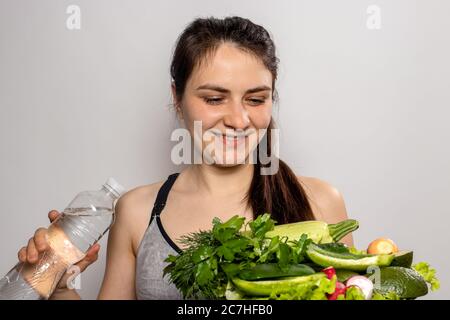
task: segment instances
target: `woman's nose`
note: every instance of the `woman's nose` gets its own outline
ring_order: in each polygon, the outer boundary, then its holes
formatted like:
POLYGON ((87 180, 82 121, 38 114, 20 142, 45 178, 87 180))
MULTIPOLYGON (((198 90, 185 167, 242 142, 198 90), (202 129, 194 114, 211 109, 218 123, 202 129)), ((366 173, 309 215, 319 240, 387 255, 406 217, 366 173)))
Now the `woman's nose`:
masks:
POLYGON ((233 127, 235 129, 240 129, 244 130, 249 126, 250 122, 248 112, 242 104, 241 102, 237 102, 232 104, 227 109, 227 111, 224 117, 224 121, 225 125, 229 127, 233 127))

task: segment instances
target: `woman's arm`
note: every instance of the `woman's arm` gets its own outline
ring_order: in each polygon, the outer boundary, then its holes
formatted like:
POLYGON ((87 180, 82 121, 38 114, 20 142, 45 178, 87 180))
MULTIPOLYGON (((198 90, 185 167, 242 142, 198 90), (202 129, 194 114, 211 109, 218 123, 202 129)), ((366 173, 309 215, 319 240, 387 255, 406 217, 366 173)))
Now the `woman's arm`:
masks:
POLYGON ((133 219, 138 208, 133 194, 129 192, 121 197, 118 201, 115 208, 115 221, 109 232, 107 247, 107 256, 105 272, 101 288, 98 295, 98 299, 107 299, 122 300, 135 299, 135 257, 132 244, 132 236, 133 224, 139 223, 133 219))
MULTIPOLYGON (((304 187, 305 191, 308 195, 313 212, 317 220, 321 220, 330 224, 339 222, 348 218, 345 203, 342 194, 332 185, 320 179, 311 177, 298 177, 301 184, 304 187)), ((349 246, 353 246, 353 238, 351 233, 339 241, 346 244, 349 246)))

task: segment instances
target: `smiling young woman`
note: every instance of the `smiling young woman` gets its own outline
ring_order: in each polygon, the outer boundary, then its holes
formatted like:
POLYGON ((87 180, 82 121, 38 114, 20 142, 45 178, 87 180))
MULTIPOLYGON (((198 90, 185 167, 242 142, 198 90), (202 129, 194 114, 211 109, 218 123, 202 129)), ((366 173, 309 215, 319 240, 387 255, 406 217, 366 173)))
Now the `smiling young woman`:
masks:
MULTIPOLYGON (((261 139, 251 139, 257 132, 276 128, 272 116, 272 107, 277 98, 275 86, 277 75, 278 58, 275 53, 275 46, 267 30, 247 19, 236 17, 229 17, 224 19, 208 18, 194 20, 183 32, 178 39, 170 68, 172 79, 171 85, 176 113, 184 127, 194 136, 194 121, 201 121, 202 133, 212 129, 219 138, 221 152, 212 156, 213 164, 191 164, 179 173, 171 174, 167 180, 135 188, 121 197, 116 206, 116 221, 110 231, 108 241, 106 271, 98 299, 179 299, 182 295, 163 277, 164 259, 168 256, 184 249, 177 240, 184 234, 210 228, 212 219, 217 217, 224 221, 237 213, 249 220, 268 211, 278 223, 318 219, 333 223, 346 219, 347 215, 343 198, 337 189, 321 179, 295 175, 285 163, 276 157, 280 167, 274 174, 263 175, 260 170, 266 166, 257 156, 256 163, 245 162, 236 164, 229 161, 239 155, 248 160, 251 153, 261 147, 261 139), (246 148, 238 148, 242 143, 246 148)), ((77 293, 60 284, 52 299, 80 298, 77 293)), ((94 247, 82 263, 84 269, 97 258, 98 247, 94 247)), ((267 134, 267 153, 273 157, 271 135, 267 134)), ((203 140, 194 148, 202 150, 208 146, 208 142, 203 140)), ((352 239, 349 235, 342 241, 352 246, 352 239)), ((28 251, 36 250, 34 246, 29 246, 28 251)), ((34 242, 43 241, 35 237, 34 242)))

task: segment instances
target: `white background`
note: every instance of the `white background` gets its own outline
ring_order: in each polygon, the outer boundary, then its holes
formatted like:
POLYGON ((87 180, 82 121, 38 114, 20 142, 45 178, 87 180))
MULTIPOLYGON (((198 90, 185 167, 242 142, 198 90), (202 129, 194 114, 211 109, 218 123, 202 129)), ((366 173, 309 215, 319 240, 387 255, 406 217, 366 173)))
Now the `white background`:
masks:
MULTIPOLYGON (((186 25, 196 17, 240 15, 266 27, 274 37, 281 63, 278 85, 280 103, 274 113, 281 130, 281 156, 298 174, 317 177, 335 185, 344 196, 349 215, 360 221, 361 229, 354 234, 357 248, 365 248, 370 241, 381 236, 391 237, 403 249, 414 249, 415 261, 428 260, 438 271, 442 289, 426 298, 448 298, 450 281, 448 252, 450 177, 449 125, 450 31, 450 1, 389 0, 237 1, 128 1, 110 0, 36 1, 0 0, 0 275, 5 274, 17 261, 17 252, 39 226, 48 225, 47 212, 53 208, 62 210, 79 191, 98 188, 111 175, 128 188, 161 180, 179 169, 170 163, 170 133, 177 125, 174 113, 170 110, 169 65, 175 40, 186 25), (76 3, 81 9, 81 29, 71 31, 66 28, 66 7, 76 3), (381 10, 381 30, 369 30, 366 25, 368 5, 378 5, 381 10)), ((104 271, 106 242, 104 237, 99 261, 82 275, 82 298, 96 298, 104 271)))

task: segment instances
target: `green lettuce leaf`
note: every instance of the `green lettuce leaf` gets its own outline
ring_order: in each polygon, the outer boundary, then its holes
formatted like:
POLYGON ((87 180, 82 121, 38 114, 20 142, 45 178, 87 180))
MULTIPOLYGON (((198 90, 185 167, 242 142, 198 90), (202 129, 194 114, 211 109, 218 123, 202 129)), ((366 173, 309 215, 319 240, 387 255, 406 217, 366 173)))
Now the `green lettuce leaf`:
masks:
POLYGON ((375 290, 372 296, 372 300, 400 300, 400 298, 396 293, 392 291, 385 294, 382 294, 376 291, 375 290))
POLYGON ((332 279, 325 278, 325 277, 313 282, 299 285, 288 292, 280 294, 271 294, 269 299, 280 300, 327 300, 327 295, 333 293, 335 289, 337 279, 335 275, 332 279))
POLYGON ((428 263, 424 262, 420 262, 418 263, 413 265, 412 268, 416 270, 424 279, 427 282, 431 285, 431 290, 434 291, 439 289, 440 287, 440 283, 438 279, 436 277, 436 270, 432 268, 431 267, 428 263))
MULTIPOLYGON (((355 286, 351 286, 346 290, 345 297, 346 298, 342 300, 365 300, 365 297, 361 289, 355 286)), ((340 297, 339 295, 338 300, 340 300, 339 297, 340 297)))

